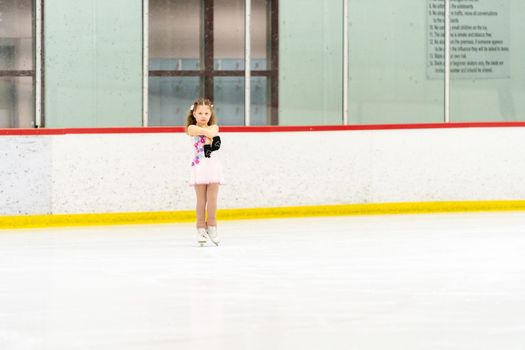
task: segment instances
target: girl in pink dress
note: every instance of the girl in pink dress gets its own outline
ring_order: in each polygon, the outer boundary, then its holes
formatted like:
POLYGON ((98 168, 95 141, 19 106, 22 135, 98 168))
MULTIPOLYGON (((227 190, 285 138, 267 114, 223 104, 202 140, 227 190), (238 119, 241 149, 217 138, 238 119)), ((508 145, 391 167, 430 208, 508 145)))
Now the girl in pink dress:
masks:
POLYGON ((186 119, 186 132, 191 138, 193 149, 193 156, 191 164, 190 177, 190 186, 194 186, 196 194, 197 238, 198 243, 202 246, 210 239, 215 245, 219 246, 219 241, 217 230, 216 214, 219 185, 224 184, 222 168, 219 151, 221 142, 219 135, 219 128, 217 124, 212 102, 209 99, 199 98, 191 106, 186 119))

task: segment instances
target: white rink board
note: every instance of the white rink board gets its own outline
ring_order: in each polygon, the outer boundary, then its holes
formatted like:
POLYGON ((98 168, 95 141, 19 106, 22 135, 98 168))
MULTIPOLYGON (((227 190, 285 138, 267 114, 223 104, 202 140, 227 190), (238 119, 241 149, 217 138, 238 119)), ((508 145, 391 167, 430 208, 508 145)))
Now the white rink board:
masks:
MULTIPOLYGON (((519 200, 525 198, 525 151, 525 128, 476 128, 305 132, 239 133, 223 133, 221 151, 227 184, 220 189, 219 208, 248 208, 363 203, 487 200, 519 200)), ((192 151, 189 137, 183 134, 140 134, 75 134, 48 136, 2 137, 0 142, 9 144, 9 152, 0 152, 0 215, 134 212, 194 210, 194 190, 187 185, 192 151), (38 145, 36 151, 22 146, 28 142, 38 145), (19 159, 32 159, 21 164, 19 159)))

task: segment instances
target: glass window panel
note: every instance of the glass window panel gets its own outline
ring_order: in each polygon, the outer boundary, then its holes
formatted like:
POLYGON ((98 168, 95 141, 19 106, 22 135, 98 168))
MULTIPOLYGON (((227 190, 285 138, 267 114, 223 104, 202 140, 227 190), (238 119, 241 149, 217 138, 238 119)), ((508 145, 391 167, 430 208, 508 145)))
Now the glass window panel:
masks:
POLYGON ((0 77, 0 128, 29 128, 33 127, 34 113, 33 78, 31 77, 0 77))
POLYGON ((268 59, 268 54, 270 46, 268 32, 269 34, 268 28, 270 24, 270 19, 268 13, 271 5, 269 0, 252 0, 251 31, 251 70, 267 70, 269 66, 268 59))
POLYGON ((0 70, 31 70, 33 67, 33 28, 32 19, 33 13, 31 0, 2 0, 0 3, 0 70))
MULTIPOLYGON (((343 0, 286 0, 279 3, 279 125, 342 125, 343 65, 343 0)), ((357 35, 363 37, 370 34, 369 22, 357 35)), ((385 1, 384 7, 391 9, 392 5, 385 1)), ((371 45, 367 40, 366 45, 371 45)))
POLYGON ((149 34, 149 70, 200 70, 201 64, 200 56, 201 24, 201 0, 149 0, 150 9, 149 34))
POLYGON ((214 70, 244 70, 244 53, 245 49, 244 36, 244 10, 244 0, 214 0, 214 70))
POLYGON ((187 111, 191 105, 201 94, 200 81, 200 77, 149 77, 149 126, 178 126, 185 125, 185 119, 187 111))
POLYGON ((238 77, 214 77, 214 103, 219 125, 245 125, 244 114, 244 91, 245 87, 244 80, 244 76, 238 77))
POLYGON ((271 121, 269 113, 268 101, 270 99, 268 95, 269 90, 267 85, 269 80, 265 77, 251 77, 251 104, 250 115, 251 125, 270 125, 271 121))
POLYGON ((142 125, 142 70, 143 66, 142 57, 142 2, 123 0, 98 1, 44 1, 45 60, 43 61, 45 76, 44 104, 47 127, 104 127, 137 126, 142 125))
POLYGON ((394 7, 391 0, 364 1, 358 0, 349 0, 349 89, 348 93, 349 105, 349 124, 371 124, 444 122, 444 0, 397 0, 394 7))
POLYGON ((443 122, 444 118, 444 0, 405 0, 396 2, 396 6, 392 6, 392 2, 388 0, 369 1, 349 0, 349 124, 373 124, 443 122))
POLYGON ((525 2, 518 0, 478 0, 470 2, 465 7, 455 0, 451 4, 451 69, 450 92, 450 118, 452 122, 494 121, 525 121, 525 77, 524 73, 525 42, 522 37, 525 30, 525 2))

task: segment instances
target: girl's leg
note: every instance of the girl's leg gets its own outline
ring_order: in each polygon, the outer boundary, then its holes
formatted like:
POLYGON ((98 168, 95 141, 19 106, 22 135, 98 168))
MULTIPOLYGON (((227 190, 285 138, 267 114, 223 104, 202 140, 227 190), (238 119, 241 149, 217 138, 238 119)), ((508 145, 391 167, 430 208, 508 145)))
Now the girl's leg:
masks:
POLYGON ((207 191, 206 195, 207 201, 207 215, 208 213, 207 224, 209 226, 216 226, 217 224, 216 220, 217 202, 219 186, 219 184, 209 184, 207 187, 207 191))
POLYGON ((207 189, 207 185, 195 185, 196 197, 197 198, 196 205, 196 214, 197 218, 196 227, 199 228, 206 228, 205 214, 207 196, 206 192, 207 189))

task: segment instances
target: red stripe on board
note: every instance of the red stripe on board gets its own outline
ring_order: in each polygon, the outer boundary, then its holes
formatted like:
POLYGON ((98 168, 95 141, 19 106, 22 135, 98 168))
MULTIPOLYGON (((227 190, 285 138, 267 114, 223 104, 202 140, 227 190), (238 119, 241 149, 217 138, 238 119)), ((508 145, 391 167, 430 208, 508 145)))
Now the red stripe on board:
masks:
MULTIPOLYGON (((366 125, 357 125, 339 126, 335 125, 317 126, 220 126, 221 132, 297 132, 320 131, 370 130, 419 129, 424 129, 473 128, 502 127, 525 127, 525 122, 480 122, 470 123, 467 122, 463 123, 432 123, 410 124, 388 124, 366 125)), ((101 128, 53 128, 31 129, 0 129, 0 135, 52 135, 75 134, 110 134, 114 133, 118 134, 131 133, 180 133, 184 132, 184 127, 105 127, 101 128)))
POLYGON ((184 127, 108 127, 103 127, 101 128, 53 128, 31 129, 0 129, 0 135, 53 135, 76 134, 113 134, 136 133, 169 133, 184 132, 184 127))

